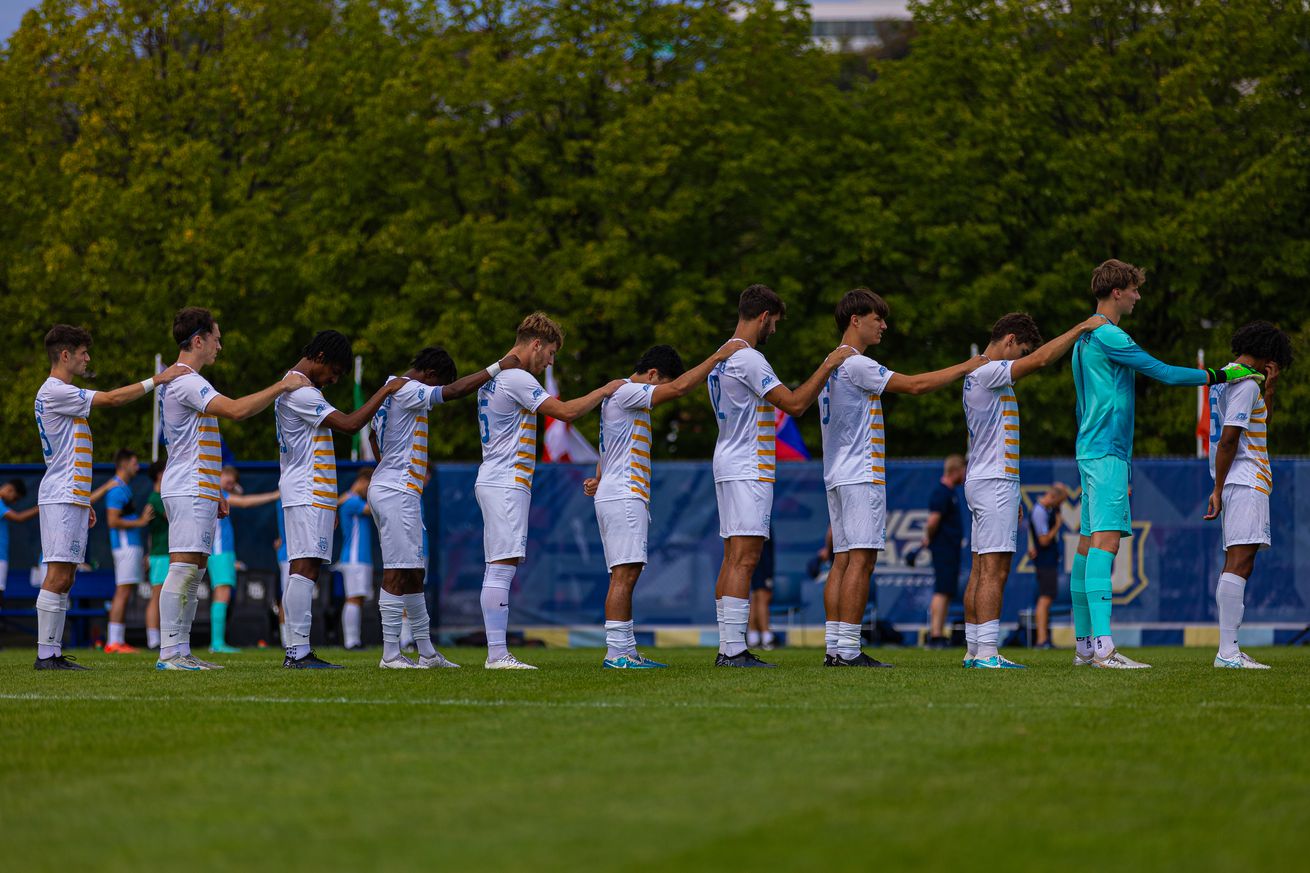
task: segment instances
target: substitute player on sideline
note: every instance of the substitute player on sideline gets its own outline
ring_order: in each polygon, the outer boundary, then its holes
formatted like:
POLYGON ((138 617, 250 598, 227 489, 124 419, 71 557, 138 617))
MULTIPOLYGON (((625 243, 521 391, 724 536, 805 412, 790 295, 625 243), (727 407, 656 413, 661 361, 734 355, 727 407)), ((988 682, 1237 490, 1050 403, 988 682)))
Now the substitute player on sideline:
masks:
POLYGON ((23 523, 36 516, 39 511, 39 505, 20 510, 13 508, 13 504, 25 497, 27 493, 26 486, 22 480, 15 478, 0 485, 0 604, 2 604, 9 571, 9 561, 10 523, 23 523))
POLYGON ((1134 377, 1138 372, 1169 385, 1197 386, 1253 379, 1262 382, 1265 376, 1237 363, 1219 370, 1168 366, 1145 352, 1117 325, 1139 302, 1144 273, 1135 266, 1111 258, 1092 272, 1091 289, 1097 301, 1096 314, 1107 324, 1079 338, 1073 353, 1073 372, 1077 398, 1076 416, 1078 423, 1076 454, 1083 489, 1079 546, 1073 562, 1071 585, 1076 642, 1074 665, 1118 669, 1148 668, 1116 651, 1111 632, 1112 570, 1121 537, 1132 536, 1129 495, 1135 400, 1134 377))
POLYGON ((964 598, 966 641, 965 668, 994 669, 1023 667, 1001 656, 998 650, 1003 593, 1017 546, 1020 514, 1020 417, 1014 386, 1017 381, 1061 358, 1081 335, 1103 326, 1104 320, 1094 315, 1044 345, 1036 322, 1026 313, 1009 313, 994 323, 983 357, 988 361, 965 378, 963 390, 964 411, 970 442, 964 493, 972 516, 971 548, 973 559, 964 598))
POLYGON ((336 566, 342 575, 345 598, 341 615, 342 647, 349 651, 362 650, 362 611, 365 601, 371 597, 373 577, 372 546, 372 507, 366 497, 374 469, 366 467, 360 469, 351 487, 338 498, 338 515, 342 536, 342 550, 336 566))
POLYGON ((593 497, 610 581, 605 607, 606 656, 602 667, 610 669, 645 669, 666 667, 637 653, 632 616, 633 589, 647 561, 652 441, 650 409, 683 396, 707 379, 711 369, 748 345, 744 339, 733 339, 692 370, 684 372, 683 360, 670 345, 657 345, 646 351, 637 362, 632 376, 611 396, 602 401, 599 452, 595 477, 584 481, 584 493, 593 497))
POLYGON ((940 389, 977 368, 984 361, 980 356, 941 370, 915 375, 895 373, 864 354, 867 348, 879 344, 888 327, 889 306, 884 299, 867 288, 856 288, 843 295, 834 312, 843 347, 855 353, 836 367, 824 383, 819 400, 822 431, 825 487, 831 526, 832 565, 824 589, 826 667, 890 667, 862 652, 860 633, 878 553, 885 547, 886 525, 885 425, 880 397, 886 393, 922 394, 940 389))
POLYGON ((331 560, 338 496, 332 430, 353 436, 367 424, 385 400, 403 386, 407 380, 392 380, 377 390, 362 406, 350 413, 341 413, 327 402, 321 388, 336 383, 354 359, 350 340, 335 330, 320 331, 302 351, 302 358, 289 373, 300 373, 310 384, 286 394, 275 402, 281 474, 279 486, 284 515, 290 574, 282 597, 288 641, 283 668, 298 669, 340 668, 317 657, 310 647, 314 586, 323 564, 331 560))
POLYGON ((125 643, 125 612, 132 589, 142 581, 145 559, 142 532, 152 519, 155 512, 148 505, 139 513, 135 508, 135 496, 129 484, 141 468, 135 451, 124 448, 115 453, 115 474, 106 497, 106 512, 115 578, 115 591, 108 614, 108 639, 104 648, 105 653, 135 653, 138 649, 125 643))
POLYGON ((221 492, 221 444, 218 418, 238 420, 249 418, 268 407, 281 393, 305 386, 307 379, 293 372, 261 391, 234 400, 219 393, 199 372, 213 363, 222 347, 221 329, 208 310, 189 306, 176 313, 171 331, 180 351, 176 367, 183 368, 183 375, 159 393, 161 431, 168 454, 160 489, 169 525, 169 566, 163 585, 158 589, 161 643, 156 669, 190 671, 221 669, 220 665, 200 660, 191 653, 190 634, 198 606, 198 588, 205 575, 217 518, 229 510, 221 492))
POLYGON ((484 521, 485 571, 481 599, 488 649, 485 669, 537 669, 516 659, 506 648, 510 592, 517 566, 526 555, 531 488, 536 459, 538 412, 568 423, 591 411, 625 383, 619 379, 569 402, 549 395, 535 377, 552 364, 564 338, 560 326, 542 312, 534 312, 519 324, 512 353, 523 368, 503 371, 480 388, 478 395, 478 416, 483 458, 475 484, 475 493, 484 521))
POLYGON ((769 532, 776 464, 774 407, 797 418, 814 402, 831 372, 856 351, 848 346, 834 350, 807 381, 794 391, 781 384, 758 347, 769 341, 786 309, 780 297, 764 284, 754 284, 743 290, 738 303, 739 320, 733 337, 750 345, 714 367, 706 381, 719 430, 714 453, 713 468, 724 555, 714 590, 720 639, 715 667, 773 667, 752 654, 746 646, 750 582, 769 532))
POLYGON ((1239 328, 1230 340, 1235 364, 1266 374, 1263 395, 1254 380, 1213 386, 1210 390, 1211 428, 1208 463, 1215 485, 1208 501, 1206 521, 1221 516, 1225 561, 1215 592, 1220 633, 1219 648, 1213 663, 1216 668, 1269 669, 1240 650, 1238 638, 1244 610, 1244 588, 1253 571, 1257 552, 1271 545, 1269 496, 1273 486, 1268 447, 1268 429, 1275 386, 1281 371, 1290 366, 1293 358, 1290 337, 1270 322, 1256 321, 1239 328))
POLYGON ((422 492, 429 478, 430 412, 433 406, 468 396, 502 373, 518 367, 520 358, 511 353, 495 364, 457 380, 455 362, 444 348, 432 346, 419 350, 407 372, 400 379, 404 386, 384 401, 374 418, 370 436, 378 463, 368 489, 368 500, 378 525, 384 568, 379 604, 384 650, 379 666, 384 669, 453 668, 460 666, 446 659, 432 644, 428 611, 424 591, 427 563, 426 530, 422 513, 422 492), (401 654, 403 627, 407 618, 419 655, 417 663, 401 654))
POLYGON ((46 469, 38 493, 43 562, 47 568, 36 600, 38 647, 35 669, 88 670, 62 654, 64 624, 77 567, 85 558, 88 530, 97 519, 90 505, 93 441, 87 417, 93 407, 114 407, 141 398, 159 385, 166 385, 185 371, 175 365, 145 380, 109 391, 97 391, 75 387, 73 380, 86 376, 90 361, 91 334, 83 328, 60 324, 48 331, 44 343, 51 368, 49 376, 35 396, 35 416, 46 469))
POLYGON ((237 582, 238 560, 236 553, 235 533, 231 513, 233 508, 254 508, 276 501, 280 495, 276 491, 250 495, 244 494, 239 483, 239 473, 235 466, 227 465, 221 468, 220 482, 221 494, 228 507, 229 512, 216 520, 213 547, 208 563, 208 574, 211 593, 210 610, 210 625, 211 637, 209 651, 213 654, 235 654, 242 650, 227 643, 227 619, 233 592, 237 582))

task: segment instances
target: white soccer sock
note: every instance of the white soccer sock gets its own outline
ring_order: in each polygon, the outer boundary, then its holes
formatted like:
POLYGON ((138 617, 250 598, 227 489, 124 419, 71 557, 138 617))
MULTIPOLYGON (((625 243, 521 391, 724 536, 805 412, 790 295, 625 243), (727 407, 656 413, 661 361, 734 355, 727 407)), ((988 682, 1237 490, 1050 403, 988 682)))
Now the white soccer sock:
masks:
POLYGON ((770 646, 774 643, 775 637, 771 630, 764 630, 761 635, 762 644, 766 646, 770 646))
POLYGON ((38 594, 35 605, 37 618, 38 657, 44 659, 57 656, 62 653, 62 625, 66 611, 61 596, 53 592, 43 589, 38 594))
POLYGON ((108 636, 107 645, 123 644, 125 641, 125 624, 118 622, 108 622, 108 636))
POLYGON ((1000 655, 998 649, 1000 626, 999 618, 985 622, 976 625, 977 641, 977 658, 983 660, 1000 655))
POLYGON ((489 661, 502 658, 509 654, 506 644, 507 631, 509 620, 509 600, 510 590, 517 566, 512 564, 487 563, 480 600, 484 619, 484 627, 487 639, 489 661))
POLYGON ((191 655, 190 637, 199 604, 198 590, 207 573, 207 568, 198 568, 194 581, 188 585, 186 601, 184 611, 184 636, 181 644, 183 655, 191 655))
POLYGON ((967 657, 972 658, 976 657, 978 653, 978 633, 979 625, 976 623, 965 622, 965 633, 967 657))
POLYGON ((405 604, 405 609, 420 656, 427 657, 434 657, 437 652, 432 642, 430 634, 430 621, 424 593, 412 593, 401 596, 405 604))
POLYGON ((361 641, 362 610, 360 605, 348 600, 343 606, 341 619, 343 643, 346 648, 351 648, 359 645, 361 641))
POLYGON ((147 637, 147 648, 153 650, 160 648, 161 633, 159 628, 150 627, 146 629, 147 637))
POLYGON ((288 579, 283 598, 283 608, 286 616, 287 656, 299 661, 311 651, 310 639, 314 585, 310 579, 298 574, 291 574, 288 579))
POLYGON ((719 652, 723 654, 724 650, 723 642, 725 637, 724 610, 723 599, 720 597, 715 599, 716 614, 716 618, 719 640, 719 652))
POLYGON ((825 621, 825 629, 824 634, 826 654, 831 655, 835 655, 837 651, 838 637, 838 628, 841 622, 833 621, 825 621))
POLYGON ((720 651, 728 657, 734 657, 747 649, 745 640, 749 617, 749 599, 725 596, 722 598, 723 608, 723 630, 720 643, 720 651))
POLYGON ((1086 659, 1092 657, 1094 653, 1094 640, 1092 636, 1076 638, 1076 652, 1079 657, 1086 659))
POLYGON ((406 650, 415 645, 415 639, 408 613, 402 614, 400 643, 402 650, 406 650))
POLYGON ((746 639, 748 648, 753 648, 758 647, 761 643, 761 634, 757 631, 748 629, 746 639))
POLYGON ((383 645, 383 660, 392 660, 401 654, 400 640, 401 626, 403 621, 404 603, 403 597, 389 593, 385 589, 380 591, 378 602, 381 621, 383 645))
POLYGON ((1227 659, 1235 658, 1239 653, 1238 633, 1244 615, 1244 592, 1247 580, 1235 574, 1224 573, 1220 575, 1216 590, 1216 598, 1219 626, 1219 657, 1227 659))
POLYGON ((183 654, 187 631, 185 616, 189 591, 194 598, 193 580, 199 575, 198 565, 176 562, 170 563, 165 581, 159 589, 161 646, 159 659, 164 660, 183 654))
POLYGON ((1095 656, 1102 659, 1107 657, 1116 649, 1111 635, 1099 635, 1094 637, 1093 641, 1095 656))
POLYGON ((861 645, 861 625, 856 623, 838 622, 838 628, 837 655, 846 660, 852 659, 860 655, 861 645))
POLYGON ((633 620, 624 621, 606 620, 605 625, 607 652, 606 659, 613 659, 630 652, 629 645, 630 641, 635 649, 635 634, 633 630, 633 620))

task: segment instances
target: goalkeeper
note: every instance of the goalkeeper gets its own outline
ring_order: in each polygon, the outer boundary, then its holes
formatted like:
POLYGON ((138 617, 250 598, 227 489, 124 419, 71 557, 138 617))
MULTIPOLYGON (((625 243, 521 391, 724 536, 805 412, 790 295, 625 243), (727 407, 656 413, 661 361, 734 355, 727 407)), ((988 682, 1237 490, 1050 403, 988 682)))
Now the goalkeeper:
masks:
POLYGON ((1144 273, 1136 267, 1112 258, 1093 270, 1091 288, 1097 300, 1096 314, 1106 320, 1103 326, 1083 335, 1074 348, 1072 365, 1077 397, 1077 461, 1082 484, 1080 541, 1073 565, 1071 584, 1076 642, 1075 666, 1127 669, 1148 668, 1116 651, 1111 633, 1112 570, 1121 537, 1132 536, 1129 501, 1134 419, 1134 375, 1138 372, 1169 385, 1197 386, 1265 377, 1246 366, 1232 364, 1220 370, 1172 367, 1148 355, 1117 325, 1139 302, 1144 273))

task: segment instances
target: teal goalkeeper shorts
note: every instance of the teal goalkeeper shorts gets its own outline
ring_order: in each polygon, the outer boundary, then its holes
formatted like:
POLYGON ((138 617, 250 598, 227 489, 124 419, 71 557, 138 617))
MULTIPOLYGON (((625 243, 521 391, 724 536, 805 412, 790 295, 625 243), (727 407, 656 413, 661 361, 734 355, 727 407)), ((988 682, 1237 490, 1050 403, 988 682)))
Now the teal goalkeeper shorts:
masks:
POLYGON ((1119 531, 1124 537, 1132 536, 1129 490, 1129 463, 1124 459, 1108 455, 1099 458, 1077 461, 1082 489, 1081 504, 1080 533, 1084 536, 1103 531, 1119 531))
POLYGON ((228 552, 210 556, 208 560, 208 581, 211 587, 228 586, 236 586, 236 557, 234 552, 228 552))
POLYGON ((170 556, 166 554, 164 555, 149 555, 149 581, 152 586, 162 586, 166 579, 170 563, 170 556))

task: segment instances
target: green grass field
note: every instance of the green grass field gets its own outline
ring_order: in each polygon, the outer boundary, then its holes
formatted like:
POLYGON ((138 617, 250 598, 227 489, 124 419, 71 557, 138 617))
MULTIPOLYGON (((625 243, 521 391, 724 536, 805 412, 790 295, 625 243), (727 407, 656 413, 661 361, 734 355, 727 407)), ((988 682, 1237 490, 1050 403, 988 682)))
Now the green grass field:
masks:
MULTIPOLYGON (((672 669, 626 673, 600 670, 598 650, 520 651, 539 672, 378 671, 376 654, 323 653, 352 669, 298 674, 279 669, 274 651, 224 657, 228 671, 155 674, 148 656, 81 655, 92 674, 37 673, 29 650, 0 651, 0 853, 6 870, 350 870, 420 868, 467 870, 651 870, 1056 869, 1074 863, 1097 869, 1250 870, 1296 868, 1310 857, 1310 765, 1307 690, 1310 649, 1251 650, 1276 669, 1267 672, 1214 670, 1207 649, 1139 650, 1155 670, 1116 672, 1073 669, 1068 652, 1021 653, 1030 671, 984 672, 960 670, 958 652, 883 651, 897 670, 824 670, 817 650, 776 651, 779 670, 711 670, 706 650, 660 650, 672 669)), ((457 662, 480 665, 480 651, 450 650, 457 662)))

